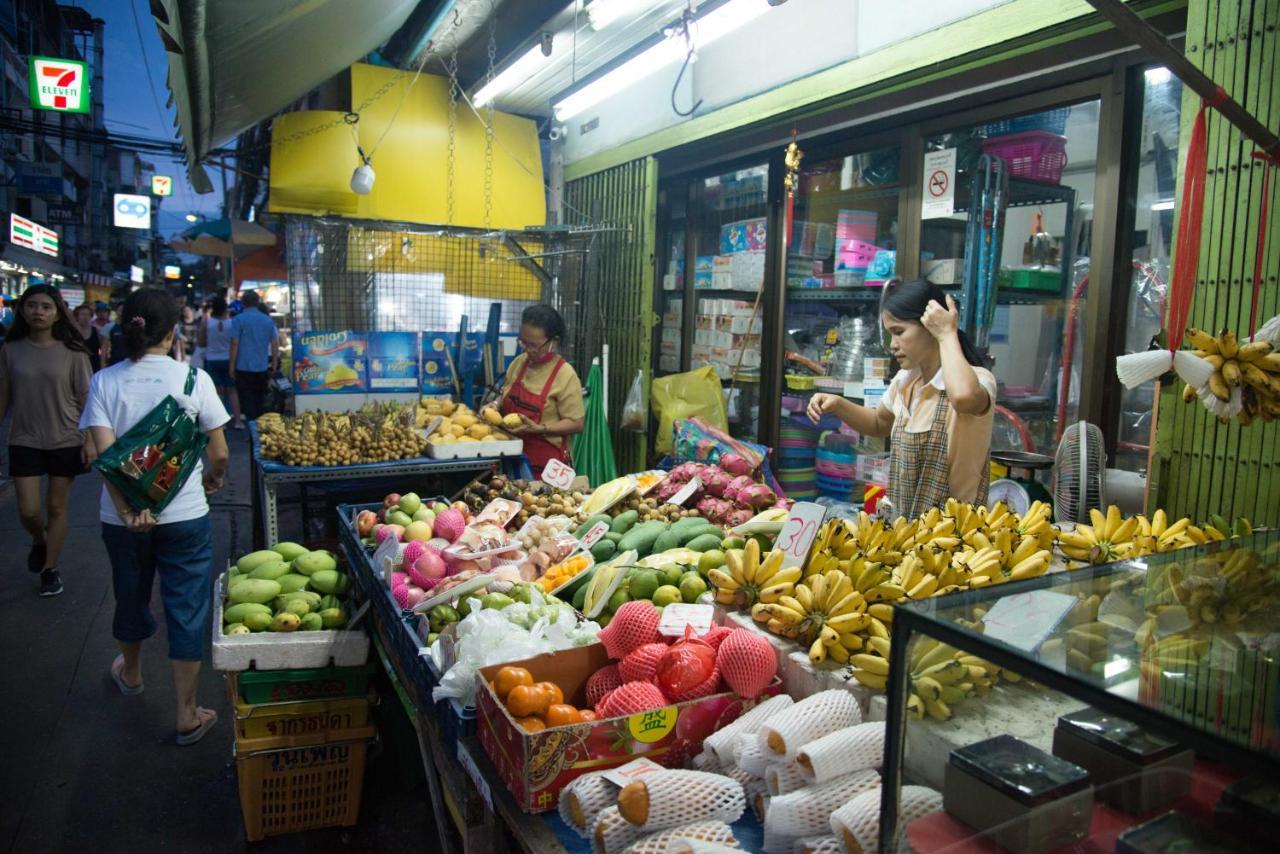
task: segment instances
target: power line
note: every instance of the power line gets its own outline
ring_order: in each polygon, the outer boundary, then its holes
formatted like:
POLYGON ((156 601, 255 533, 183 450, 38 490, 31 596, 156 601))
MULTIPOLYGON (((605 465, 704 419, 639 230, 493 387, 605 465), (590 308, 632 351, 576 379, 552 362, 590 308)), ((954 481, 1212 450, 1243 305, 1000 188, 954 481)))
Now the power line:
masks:
POLYGON ((148 58, 139 18, 136 8, 136 0, 128 0, 134 23, 139 45, 141 56, 148 81, 148 87, 162 128, 166 127, 166 115, 160 104, 148 58))

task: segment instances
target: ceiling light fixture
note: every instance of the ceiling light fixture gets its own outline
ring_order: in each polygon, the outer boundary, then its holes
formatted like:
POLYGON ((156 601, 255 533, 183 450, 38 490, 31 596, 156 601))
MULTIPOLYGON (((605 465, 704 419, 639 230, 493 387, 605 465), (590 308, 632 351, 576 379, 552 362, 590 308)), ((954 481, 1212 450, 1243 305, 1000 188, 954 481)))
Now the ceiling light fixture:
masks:
MULTIPOLYGON (((635 83, 683 59, 688 51, 683 38, 665 37, 653 45, 577 89, 552 105, 557 121, 565 121, 593 107, 635 83)), ((700 50, 723 36, 738 29, 773 8, 768 0, 729 0, 695 19, 695 46, 700 50)))
POLYGON ((545 38, 552 34, 545 34, 537 43, 499 73, 489 82, 476 91, 472 99, 474 106, 478 109, 488 105, 500 95, 537 73, 554 53, 555 37, 545 38), (549 42, 550 50, 546 49, 549 42))
POLYGON ((594 0, 588 5, 586 10, 591 28, 595 31, 602 30, 624 17, 628 17, 657 5, 656 0, 594 0))

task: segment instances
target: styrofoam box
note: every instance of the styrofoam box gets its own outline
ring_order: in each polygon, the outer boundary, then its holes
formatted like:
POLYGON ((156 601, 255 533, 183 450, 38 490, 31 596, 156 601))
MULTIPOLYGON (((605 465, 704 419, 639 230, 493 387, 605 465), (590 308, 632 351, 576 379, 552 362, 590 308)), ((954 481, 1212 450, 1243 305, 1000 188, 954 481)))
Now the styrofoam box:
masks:
MULTIPOLYGON (((330 630, 283 632, 258 632, 245 635, 226 636, 222 633, 224 596, 229 576, 225 573, 219 577, 215 590, 212 629, 212 661, 215 671, 244 671, 251 667, 261 670, 273 670, 326 667, 331 663, 338 666, 360 666, 368 659, 369 637, 363 630, 330 630)), ((348 616, 354 610, 347 606, 348 616)))
POLYGON ((431 442, 427 443, 427 455, 434 459, 468 459, 484 457, 515 456, 523 452, 523 441, 518 439, 438 444, 431 442))
POLYGON ((961 283, 963 273, 963 259, 934 259, 922 262, 922 271, 925 278, 931 283, 943 285, 961 283))

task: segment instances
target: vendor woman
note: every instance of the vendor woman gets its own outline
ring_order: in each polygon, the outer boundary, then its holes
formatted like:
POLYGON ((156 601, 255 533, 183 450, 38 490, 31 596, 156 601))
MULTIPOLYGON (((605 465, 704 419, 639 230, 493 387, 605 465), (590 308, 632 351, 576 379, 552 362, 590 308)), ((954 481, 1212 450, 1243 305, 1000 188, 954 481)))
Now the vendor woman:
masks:
POLYGON ((903 369, 894 376, 877 409, 866 408, 834 394, 814 394, 807 411, 814 423, 829 412, 863 435, 891 438, 888 498, 896 512, 912 519, 952 497, 966 503, 986 503, 989 478, 989 456, 997 382, 991 372, 981 366, 981 357, 964 332, 958 329, 958 314, 954 301, 936 286, 925 281, 891 282, 883 298, 882 322, 891 337, 891 352, 903 369))
POLYGON ((582 385, 574 368, 556 351, 566 329, 561 314, 548 305, 533 305, 523 311, 518 341, 524 352, 515 358, 508 368, 500 402, 500 411, 505 415, 515 412, 520 418, 522 426, 510 429, 523 440, 525 455, 535 478, 540 478, 543 469, 552 458, 570 464, 570 438, 583 430, 585 416, 582 385))

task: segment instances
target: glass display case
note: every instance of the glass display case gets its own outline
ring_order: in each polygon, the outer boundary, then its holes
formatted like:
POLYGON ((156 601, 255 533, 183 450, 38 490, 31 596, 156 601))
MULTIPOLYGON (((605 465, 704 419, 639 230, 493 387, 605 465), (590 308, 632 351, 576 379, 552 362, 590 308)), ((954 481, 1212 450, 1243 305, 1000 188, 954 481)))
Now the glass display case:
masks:
POLYGON ((1075 844, 1070 850, 1131 851, 1206 850, 1271 850, 1275 844, 1264 837, 1280 814, 1280 534, 1272 532, 928 600, 895 609, 887 703, 888 720, 880 824, 880 850, 978 850, 1045 851, 1075 844), (943 794, 920 797, 924 785, 943 794))

